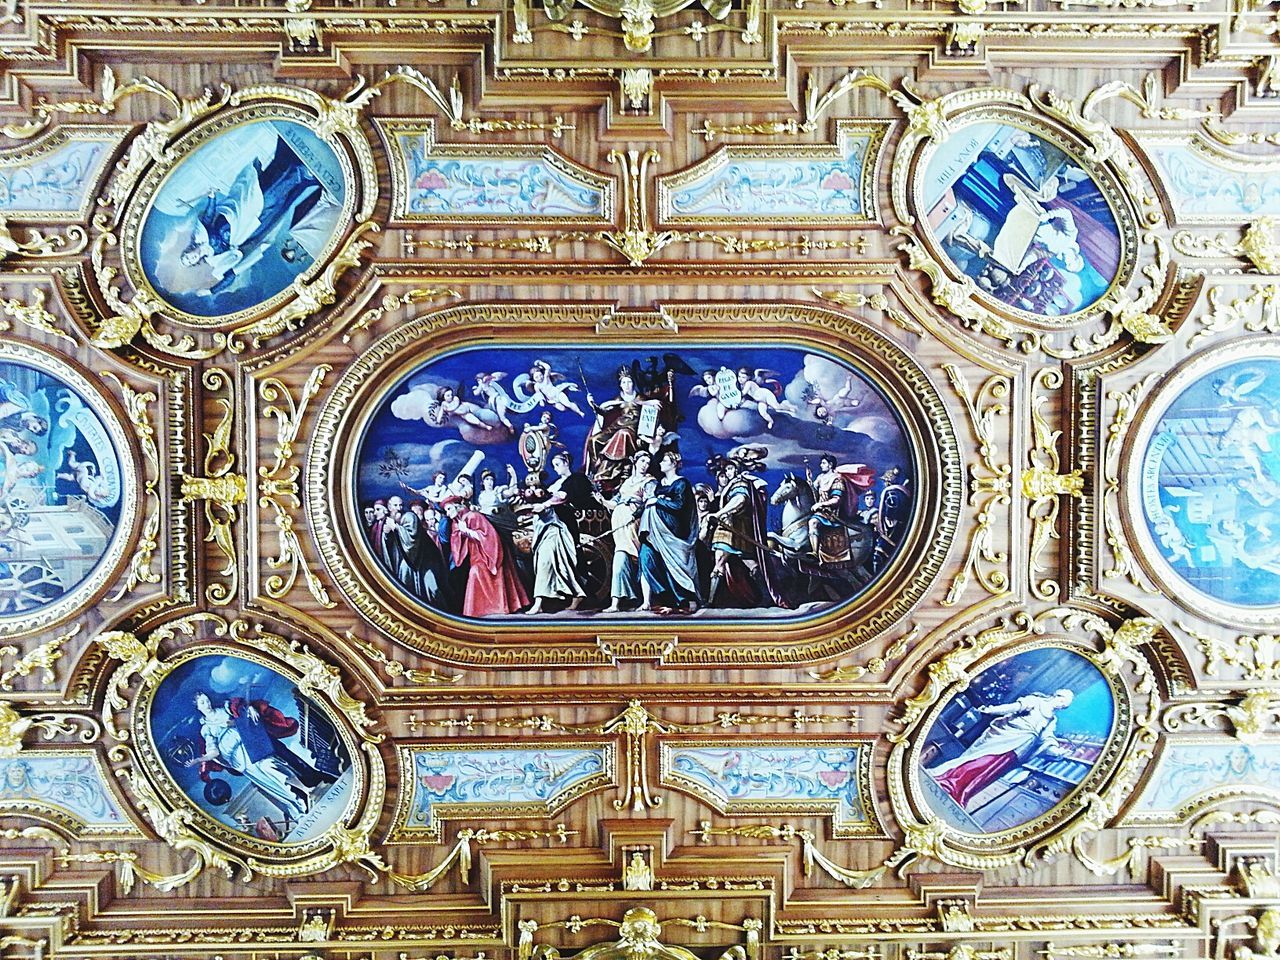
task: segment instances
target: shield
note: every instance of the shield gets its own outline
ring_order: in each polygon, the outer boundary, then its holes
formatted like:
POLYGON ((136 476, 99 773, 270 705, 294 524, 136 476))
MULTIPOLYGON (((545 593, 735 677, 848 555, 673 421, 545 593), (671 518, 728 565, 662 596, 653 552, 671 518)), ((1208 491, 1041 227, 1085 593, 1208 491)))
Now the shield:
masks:
POLYGON ((526 467, 531 471, 539 471, 544 469, 550 452, 550 441, 547 433, 542 430, 527 429, 521 433, 519 445, 520 455, 526 467))

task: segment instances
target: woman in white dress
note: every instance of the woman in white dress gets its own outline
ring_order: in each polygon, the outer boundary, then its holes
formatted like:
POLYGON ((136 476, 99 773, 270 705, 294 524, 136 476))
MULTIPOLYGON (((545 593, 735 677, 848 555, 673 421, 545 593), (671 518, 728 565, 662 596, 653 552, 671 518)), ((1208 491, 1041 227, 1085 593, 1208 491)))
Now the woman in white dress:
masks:
POLYGON ((1039 752, 1056 750, 1062 746, 1055 736, 1057 712, 1072 705, 1074 695, 1070 689, 1063 688, 1050 695, 1036 693, 1024 695, 1010 703, 978 706, 979 712, 998 717, 978 738, 958 756, 926 769, 926 773, 933 779, 963 808, 967 808, 968 801, 1011 769, 1023 765, 1039 752))
POLYGON ((207 749, 204 754, 187 762, 187 766, 195 766, 202 763, 217 763, 232 773, 244 776, 291 819, 298 820, 306 811, 299 797, 307 794, 305 787, 295 779, 289 767, 275 755, 269 755, 253 760, 233 717, 225 705, 215 708, 206 693, 198 693, 194 702, 201 715, 200 733, 207 749))
POLYGON ((614 551, 611 576, 611 603, 603 612, 618 612, 623 600, 640 600, 638 559, 639 551, 639 518, 644 502, 657 483, 650 473, 652 457, 648 451, 640 451, 632 456, 631 471, 621 484, 613 497, 600 499, 601 503, 611 510, 610 525, 614 541, 614 551))
POLYGON ((533 603, 525 613, 535 615, 541 613, 544 600, 570 600, 569 609, 575 611, 585 598, 585 591, 576 574, 577 548, 569 529, 554 509, 567 499, 563 493, 547 493, 540 472, 533 472, 528 475, 517 512, 531 514, 533 519, 533 535, 532 556, 534 572, 533 603))

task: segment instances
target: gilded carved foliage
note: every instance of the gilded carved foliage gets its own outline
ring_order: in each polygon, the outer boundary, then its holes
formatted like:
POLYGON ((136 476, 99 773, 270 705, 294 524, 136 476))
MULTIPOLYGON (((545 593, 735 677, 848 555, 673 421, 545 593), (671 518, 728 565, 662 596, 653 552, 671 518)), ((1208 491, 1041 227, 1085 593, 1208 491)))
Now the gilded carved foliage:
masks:
POLYGON ((301 507, 299 479, 300 467, 294 462, 294 446, 309 403, 319 392, 330 367, 322 364, 314 368, 303 385, 296 402, 287 386, 275 378, 263 379, 258 386, 260 398, 268 405, 263 408, 263 417, 277 421, 273 463, 258 467, 258 506, 264 510, 270 510, 279 535, 279 553, 265 560, 268 569, 285 571, 270 574, 262 586, 268 597, 280 598, 289 593, 301 573, 308 590, 317 602, 326 607, 334 606, 323 583, 307 564, 298 533, 294 527, 294 514, 301 507))
POLYGON ((153 568, 155 554, 160 545, 160 530, 162 502, 158 489, 162 468, 150 406, 157 401, 157 395, 150 391, 139 391, 124 380, 109 371, 102 375, 116 385, 120 392, 123 403, 143 457, 146 472, 143 479, 142 492, 147 505, 142 529, 124 581, 112 599, 118 599, 146 584, 158 584, 162 575, 153 568))
POLYGON ((1008 377, 1001 375, 991 376, 980 386, 976 394, 971 393, 966 376, 955 364, 944 364, 943 369, 957 395, 961 398, 978 441, 979 461, 969 463, 969 504, 978 508, 965 562, 942 602, 946 606, 956 605, 972 577, 990 594, 999 595, 1009 590, 1009 578, 1004 569, 1009 560, 1007 552, 998 550, 993 543, 998 523, 997 508, 1011 505, 1011 465, 1000 460, 997 421, 1008 416, 1011 385, 1008 377))

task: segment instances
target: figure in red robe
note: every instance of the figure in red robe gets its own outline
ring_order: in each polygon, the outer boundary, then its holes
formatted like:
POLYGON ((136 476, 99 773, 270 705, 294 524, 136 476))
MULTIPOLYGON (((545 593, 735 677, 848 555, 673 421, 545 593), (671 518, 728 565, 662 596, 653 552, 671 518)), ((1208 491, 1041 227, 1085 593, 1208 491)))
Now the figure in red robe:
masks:
POLYGON ((469 565, 462 610, 463 616, 478 617, 513 614, 529 604, 528 596, 518 576, 514 560, 506 551, 496 529, 488 519, 460 497, 450 496, 442 502, 450 523, 450 544, 452 560, 454 566, 469 565))
POLYGON ((220 707, 214 707, 209 695, 202 691, 196 695, 194 702, 201 718, 201 737, 205 751, 187 762, 186 766, 197 766, 200 779, 209 785, 205 795, 214 804, 224 803, 231 798, 225 782, 212 775, 222 773, 246 777, 289 817, 298 818, 310 807, 313 791, 322 784, 334 783, 335 777, 314 767, 283 743, 300 732, 299 721, 284 714, 265 700, 231 697, 220 707), (219 800, 217 784, 221 784, 224 796, 219 800))

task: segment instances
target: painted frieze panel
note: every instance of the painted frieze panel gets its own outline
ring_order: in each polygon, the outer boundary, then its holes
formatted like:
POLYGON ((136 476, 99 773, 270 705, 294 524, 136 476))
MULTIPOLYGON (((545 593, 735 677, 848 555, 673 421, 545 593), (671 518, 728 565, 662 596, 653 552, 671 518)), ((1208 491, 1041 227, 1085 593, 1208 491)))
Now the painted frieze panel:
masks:
POLYGON ((113 125, 83 125, 65 124, 33 143, 0 151, 0 213, 10 218, 36 218, 42 220, 83 220, 96 198, 97 190, 108 169, 108 163, 126 132, 125 128, 113 125))
POLYGON ((94 749, 34 749, 22 751, 20 756, 0 760, 0 813, 30 817, 50 824, 78 840, 116 840, 141 839, 143 835, 114 793, 109 780, 110 775, 94 749))
POLYGON ((397 818, 389 842, 416 842, 439 839, 444 819, 553 817, 572 801, 588 792, 616 785, 614 744, 606 743, 555 744, 505 744, 499 747, 476 744, 404 745, 400 747, 401 793, 397 818))
POLYGON ((783 741, 762 745, 740 739, 704 742, 667 741, 661 745, 662 782, 707 800, 720 813, 729 815, 818 813, 831 815, 836 836, 852 836, 878 832, 870 798, 870 770, 872 743, 842 740, 791 742, 783 741))
POLYGON ((1231 151, 1200 133, 1178 134, 1144 131, 1135 136, 1164 187, 1175 218, 1180 223, 1229 223, 1269 215, 1280 215, 1280 166, 1270 157, 1231 151))
POLYGON ((835 146, 770 146, 727 145, 688 169, 658 178, 659 222, 673 224, 746 223, 784 223, 840 226, 871 223, 879 220, 877 187, 881 148, 891 121, 837 121, 835 146))
POLYGON ((436 141, 434 121, 382 120, 377 123, 390 152, 393 189, 392 217, 397 221, 419 223, 523 224, 528 223, 612 223, 615 215, 615 181, 573 161, 550 147, 521 145, 483 146, 443 143, 436 141))
POLYGON ((1245 743, 1228 739, 1213 740, 1194 737, 1167 744, 1126 819, 1127 824, 1175 824, 1235 804, 1260 802, 1271 807, 1280 801, 1276 791, 1280 769, 1280 744, 1264 742, 1245 743))

